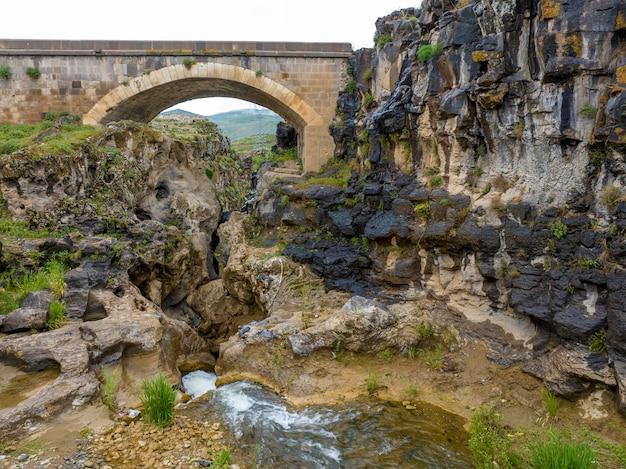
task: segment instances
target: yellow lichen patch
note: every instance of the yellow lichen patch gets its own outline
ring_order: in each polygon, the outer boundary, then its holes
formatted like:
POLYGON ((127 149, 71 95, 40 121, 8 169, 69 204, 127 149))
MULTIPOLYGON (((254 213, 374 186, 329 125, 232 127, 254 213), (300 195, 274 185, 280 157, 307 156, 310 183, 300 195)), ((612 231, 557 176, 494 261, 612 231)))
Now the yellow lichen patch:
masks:
POLYGON ((559 2, 555 0, 543 0, 541 7, 541 11, 543 20, 547 20, 555 18, 558 14, 560 10, 560 6, 561 6, 559 2))
POLYGON ((481 62, 486 62, 488 61, 502 58, 503 53, 499 51, 472 51, 472 58, 475 63, 481 62))
POLYGON ((621 83, 626 84, 626 65, 619 67, 616 71, 616 79, 617 83, 621 83))
POLYGON ((580 34, 572 34, 565 37, 564 49, 565 55, 580 57, 582 56, 582 38, 580 34))
POLYGON ((615 30, 618 31, 624 29, 626 29, 626 16, 625 16, 623 11, 619 11, 616 19, 616 23, 615 30))

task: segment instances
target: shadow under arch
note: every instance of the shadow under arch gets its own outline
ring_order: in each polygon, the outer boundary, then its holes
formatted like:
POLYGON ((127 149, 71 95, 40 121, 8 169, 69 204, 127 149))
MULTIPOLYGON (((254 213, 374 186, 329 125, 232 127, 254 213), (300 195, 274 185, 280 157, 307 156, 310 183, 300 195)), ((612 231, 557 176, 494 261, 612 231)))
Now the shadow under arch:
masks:
POLYGON ((251 70, 236 66, 216 63, 199 63, 189 67, 179 64, 166 67, 133 79, 115 88, 101 98, 83 118, 83 124, 99 126, 110 122, 127 119, 147 123, 153 119, 162 111, 178 103, 198 98, 219 97, 239 98, 259 105, 274 111, 282 117, 301 135, 307 125, 320 125, 323 119, 316 111, 294 92, 285 86, 265 76, 259 75, 251 70))

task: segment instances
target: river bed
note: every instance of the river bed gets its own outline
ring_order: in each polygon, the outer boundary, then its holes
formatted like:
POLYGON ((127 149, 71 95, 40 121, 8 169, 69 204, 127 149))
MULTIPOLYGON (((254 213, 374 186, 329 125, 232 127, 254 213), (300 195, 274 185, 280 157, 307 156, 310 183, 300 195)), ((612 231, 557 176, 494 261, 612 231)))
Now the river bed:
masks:
POLYGON ((203 421, 222 421, 234 439, 232 449, 252 467, 262 467, 350 469, 369 468, 472 468, 471 457, 467 444, 467 433, 463 430, 464 420, 437 407, 423 403, 415 403, 415 409, 408 410, 398 403, 386 402, 371 396, 339 406, 309 406, 302 408, 294 408, 281 396, 255 383, 242 381, 226 384, 215 389, 215 374, 184 376, 183 383, 186 391, 197 398, 206 392, 213 394, 190 402, 181 412, 192 418, 203 421))

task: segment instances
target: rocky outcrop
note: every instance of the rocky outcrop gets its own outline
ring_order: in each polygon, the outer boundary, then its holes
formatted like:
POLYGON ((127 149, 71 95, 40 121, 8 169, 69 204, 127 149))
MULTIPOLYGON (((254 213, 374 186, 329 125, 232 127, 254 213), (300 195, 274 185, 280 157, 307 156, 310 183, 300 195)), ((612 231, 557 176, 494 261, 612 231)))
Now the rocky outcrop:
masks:
POLYGON ((507 366, 518 361, 557 394, 573 398, 595 386, 617 388, 624 403, 624 352, 622 282, 625 259, 623 255, 624 140, 626 117, 624 113, 624 5, 621 1, 565 3, 549 1, 459 2, 455 4, 425 0, 421 9, 406 8, 376 21, 378 49, 357 51, 351 63, 356 90, 341 92, 337 102, 339 115, 330 131, 336 143, 335 160, 319 177, 275 184, 260 195, 256 214, 268 224, 294 229, 284 253, 308 265, 326 281, 327 287, 403 300, 428 295, 441 299, 471 322, 494 324, 511 334, 506 340, 492 341, 493 359, 507 366), (511 337, 525 345, 526 353, 508 354, 506 348, 511 337))
POLYGON ((4 269, 12 269, 14 282, 38 271, 46 273, 45 266, 52 259, 65 270, 62 288, 54 293, 42 292, 31 293, 22 300, 19 308, 2 317, 1 331, 9 334, 0 338, 0 362, 28 372, 49 369, 58 370, 58 376, 52 383, 41 386, 15 406, 0 410, 0 434, 3 438, 35 430, 49 418, 67 409, 80 407, 98 398, 103 368, 115 367, 123 384, 114 397, 120 409, 137 406, 142 380, 162 370, 177 384, 183 371, 200 368, 211 369, 215 361, 210 345, 200 333, 219 325, 198 302, 188 300, 199 288, 217 277, 212 244, 221 215, 214 187, 204 170, 204 163, 182 144, 138 123, 112 123, 101 134, 86 142, 74 153, 59 155, 51 154, 34 162, 29 147, 5 157, 0 170, 0 186, 6 206, 13 216, 13 223, 21 222, 36 230, 64 230, 64 237, 49 237, 33 230, 34 239, 28 240, 13 236, 3 236, 4 269), (66 317, 54 325, 49 323, 52 300, 66 309, 66 317))

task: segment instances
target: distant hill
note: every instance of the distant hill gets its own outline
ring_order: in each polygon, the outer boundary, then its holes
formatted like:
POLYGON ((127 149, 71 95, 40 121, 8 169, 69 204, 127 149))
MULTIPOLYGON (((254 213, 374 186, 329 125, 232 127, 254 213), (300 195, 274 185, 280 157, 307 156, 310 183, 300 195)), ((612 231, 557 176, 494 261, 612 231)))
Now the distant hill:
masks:
POLYGON ((237 110, 205 116, 182 110, 174 110, 161 113, 158 117, 206 118, 218 125, 224 134, 232 142, 260 134, 268 134, 275 135, 277 124, 283 120, 278 114, 266 109, 254 110, 256 109, 246 109, 242 110, 237 110))

